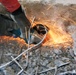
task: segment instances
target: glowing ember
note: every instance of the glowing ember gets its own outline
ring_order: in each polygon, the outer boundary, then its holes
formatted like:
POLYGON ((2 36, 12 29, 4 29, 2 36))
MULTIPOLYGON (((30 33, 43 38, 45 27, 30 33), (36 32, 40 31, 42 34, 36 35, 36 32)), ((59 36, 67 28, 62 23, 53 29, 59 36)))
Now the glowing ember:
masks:
POLYGON ((70 35, 71 34, 69 34, 62 29, 61 27, 54 25, 50 27, 50 30, 49 30, 43 43, 43 46, 50 46, 48 45, 56 47, 63 46, 63 47, 72 46, 73 40, 70 35))
POLYGON ((20 46, 26 45, 25 41, 22 39, 18 37, 19 38, 15 38, 8 36, 0 36, 0 42, 3 43, 7 43, 11 41, 16 41, 19 45, 20 43, 20 46))
MULTIPOLYGON (((53 46, 54 48, 57 47, 68 47, 68 46, 72 47, 73 41, 73 40, 71 36, 68 32, 66 32, 63 25, 57 25, 56 22, 52 22, 50 23, 49 21, 43 22, 41 21, 40 23, 46 26, 47 28, 48 26, 49 31, 47 32, 46 37, 42 45, 45 46, 53 46)), ((39 22, 34 22, 34 25, 32 26, 34 26, 39 22)))

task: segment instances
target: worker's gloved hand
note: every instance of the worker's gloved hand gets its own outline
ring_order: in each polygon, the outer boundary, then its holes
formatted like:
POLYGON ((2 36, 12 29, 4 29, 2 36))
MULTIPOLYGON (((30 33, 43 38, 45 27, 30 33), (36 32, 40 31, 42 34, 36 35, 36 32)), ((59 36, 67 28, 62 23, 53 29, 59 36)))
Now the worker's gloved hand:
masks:
POLYGON ((17 23, 20 29, 21 29, 22 37, 23 38, 25 39, 26 38, 26 34, 29 29, 31 25, 30 21, 29 21, 22 10, 21 6, 20 8, 13 12, 12 15, 14 15, 15 20, 17 23))

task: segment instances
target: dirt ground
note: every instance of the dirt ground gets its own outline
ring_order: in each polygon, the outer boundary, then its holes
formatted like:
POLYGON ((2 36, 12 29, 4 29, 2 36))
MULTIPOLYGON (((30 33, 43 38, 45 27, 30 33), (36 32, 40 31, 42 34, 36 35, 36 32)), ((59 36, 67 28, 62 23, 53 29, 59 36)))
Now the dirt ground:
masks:
MULTIPOLYGON (((69 5, 55 4, 57 5, 47 5, 36 3, 31 3, 33 4, 27 3, 29 4, 24 4, 23 6, 26 11, 25 11, 27 16, 31 23, 32 23, 34 17, 35 17, 34 21, 32 25, 39 24, 39 23, 45 25, 49 24, 48 23, 48 21, 50 26, 52 22, 55 21, 59 24, 57 25, 59 25, 61 21, 63 26, 64 24, 65 31, 67 31, 72 36, 74 43, 73 41, 73 45, 72 47, 68 47, 66 48, 60 47, 55 49, 54 47, 46 46, 44 46, 38 47, 28 51, 28 55, 27 54, 26 52, 25 55, 17 59, 17 62, 22 66, 23 70, 20 75, 76 75, 76 5, 73 4, 69 5), (28 56, 28 60, 27 57, 27 55, 28 56)), ((12 40, 8 42, 3 41, 2 43, 0 40, 0 64, 1 66, 10 61, 11 61, 11 56, 15 57, 14 58, 27 49, 27 47, 24 43, 24 45, 21 45, 21 41, 20 43, 16 42, 16 40, 12 40)), ((7 66, 2 68, 0 66, 0 75, 17 75, 17 73, 21 70, 18 64, 14 62, 13 62, 7 66)), ((1 13, 6 12, 4 11, 2 12, 2 9, 1 12, 1 13)), ((2 36, 0 39, 1 40, 2 36)))

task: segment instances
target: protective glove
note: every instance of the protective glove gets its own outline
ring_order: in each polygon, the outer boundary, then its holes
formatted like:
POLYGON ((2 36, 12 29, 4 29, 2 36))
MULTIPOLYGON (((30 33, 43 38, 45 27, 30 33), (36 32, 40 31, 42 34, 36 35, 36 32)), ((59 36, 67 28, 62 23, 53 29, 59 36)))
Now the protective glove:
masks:
POLYGON ((20 29, 21 29, 22 37, 20 38, 25 38, 23 39, 28 38, 26 36, 29 29, 31 25, 30 21, 29 21, 22 10, 21 6, 20 8, 13 12, 12 15, 14 15, 14 17, 16 21, 17 22, 20 29))

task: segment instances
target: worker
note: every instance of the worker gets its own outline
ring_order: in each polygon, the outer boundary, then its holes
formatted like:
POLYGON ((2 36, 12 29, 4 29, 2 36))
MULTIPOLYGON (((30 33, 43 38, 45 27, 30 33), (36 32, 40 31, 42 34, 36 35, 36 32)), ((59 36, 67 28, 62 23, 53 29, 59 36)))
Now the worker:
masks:
POLYGON ((7 10, 9 12, 13 15, 15 20, 18 24, 19 28, 20 27, 22 34, 22 38, 24 38, 25 40, 26 35, 25 37, 25 32, 29 29, 31 24, 30 21, 29 21, 24 13, 20 4, 18 1, 19 0, 0 0, 0 1, 7 10))

